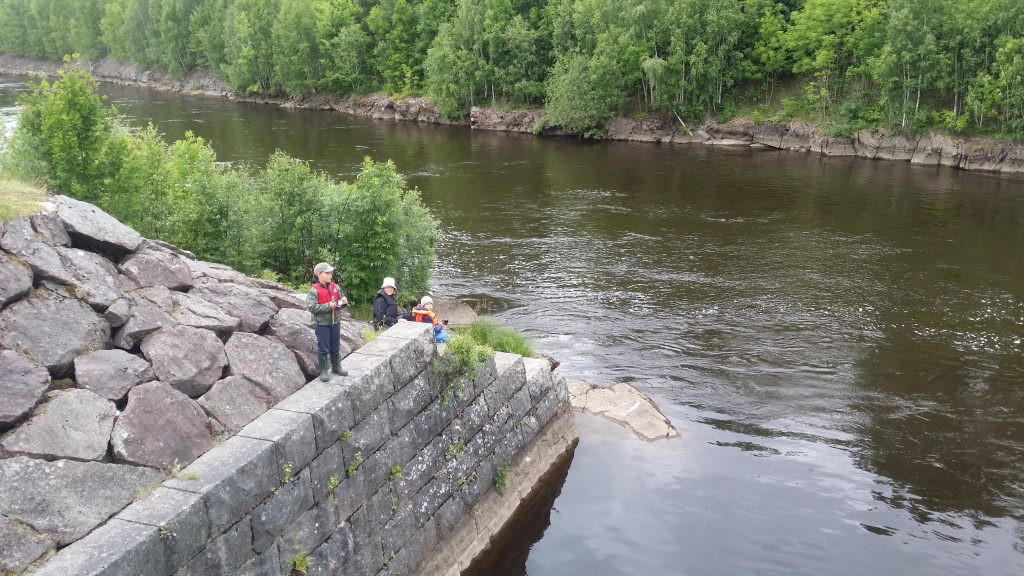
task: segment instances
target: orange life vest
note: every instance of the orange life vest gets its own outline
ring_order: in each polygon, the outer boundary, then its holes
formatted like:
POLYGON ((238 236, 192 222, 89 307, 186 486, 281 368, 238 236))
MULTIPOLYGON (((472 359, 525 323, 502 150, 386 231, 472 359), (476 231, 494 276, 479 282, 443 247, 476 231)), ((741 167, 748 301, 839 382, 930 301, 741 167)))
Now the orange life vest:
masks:
POLYGON ((414 321, 419 322, 430 323, 434 325, 438 325, 442 324, 433 311, 420 308, 413 308, 412 312, 414 316, 414 321))

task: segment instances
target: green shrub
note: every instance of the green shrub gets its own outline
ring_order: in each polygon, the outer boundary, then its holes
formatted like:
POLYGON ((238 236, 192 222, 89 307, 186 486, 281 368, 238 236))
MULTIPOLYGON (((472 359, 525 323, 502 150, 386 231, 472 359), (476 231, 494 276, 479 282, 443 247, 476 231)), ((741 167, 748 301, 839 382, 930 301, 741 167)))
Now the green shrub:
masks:
POLYGON ((55 191, 96 204, 147 237, 164 240, 195 252, 201 258, 226 264, 248 274, 270 275, 291 286, 308 286, 314 262, 326 259, 342 269, 336 278, 355 305, 369 306, 383 276, 393 276, 407 292, 424 292, 428 290, 439 226, 414 189, 409 189, 393 163, 366 160, 354 183, 337 183, 300 160, 275 151, 264 170, 246 166, 229 169, 219 164, 209 143, 190 133, 168 146, 152 126, 142 130, 128 129, 103 107, 93 79, 83 70, 62 71, 55 81, 41 80, 24 99, 19 125, 0 157, 0 169, 20 180, 45 184, 55 191))

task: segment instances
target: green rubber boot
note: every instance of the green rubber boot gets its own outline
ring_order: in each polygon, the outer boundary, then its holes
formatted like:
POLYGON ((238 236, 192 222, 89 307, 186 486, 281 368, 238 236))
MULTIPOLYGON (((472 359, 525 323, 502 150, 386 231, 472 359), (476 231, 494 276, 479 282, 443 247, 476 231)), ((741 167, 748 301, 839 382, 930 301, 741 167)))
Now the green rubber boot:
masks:
POLYGON ((330 378, 330 374, 328 361, 329 359, 328 355, 319 355, 319 369, 320 367, 319 378, 320 380, 326 382, 330 378))
POLYGON ((347 372, 341 367, 341 363, 340 353, 330 353, 331 371, 340 376, 347 376, 347 372))

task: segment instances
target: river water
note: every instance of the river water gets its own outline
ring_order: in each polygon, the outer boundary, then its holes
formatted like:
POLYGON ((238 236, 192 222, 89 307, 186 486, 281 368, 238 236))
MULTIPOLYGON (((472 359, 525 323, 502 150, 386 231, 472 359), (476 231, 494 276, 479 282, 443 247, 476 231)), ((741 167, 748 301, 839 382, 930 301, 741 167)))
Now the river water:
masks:
MULTIPOLYGON (((596 383, 630 382, 651 394, 680 431, 680 439, 647 444, 618 426, 588 415, 579 419, 581 441, 546 521, 510 540, 500 562, 475 569, 479 575, 815 575, 1024 575, 1024 178, 768 150, 579 141, 362 119, 336 113, 301 111, 104 85, 109 101, 135 125, 151 121, 171 139, 191 130, 211 141, 222 161, 263 163, 277 147, 339 178, 352 179, 364 156, 394 160, 441 222, 443 233, 435 275, 436 293, 480 301, 499 319, 535 338, 538 348, 561 360, 564 374, 596 383)), ((8 125, 22 78, 0 78, 0 111, 8 125)))

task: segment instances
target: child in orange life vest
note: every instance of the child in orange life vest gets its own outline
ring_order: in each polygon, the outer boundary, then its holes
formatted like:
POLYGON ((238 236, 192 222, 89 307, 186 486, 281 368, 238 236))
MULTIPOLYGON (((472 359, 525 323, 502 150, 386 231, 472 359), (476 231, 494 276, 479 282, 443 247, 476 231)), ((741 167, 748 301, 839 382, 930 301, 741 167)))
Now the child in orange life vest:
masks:
POLYGON ((433 299, 429 296, 423 296, 418 307, 413 308, 412 313, 416 322, 432 323, 434 331, 435 343, 443 343, 449 341, 449 335, 445 330, 442 322, 433 311, 433 299))
POLYGON ((317 281, 312 284, 306 296, 306 304, 315 325, 319 363, 319 377, 321 381, 328 381, 331 372, 343 376, 348 374, 340 365, 340 329, 341 315, 338 309, 346 307, 348 299, 341 294, 339 288, 332 280, 334 268, 326 262, 322 262, 313 267, 317 281), (331 363, 328 367, 328 357, 331 363))

